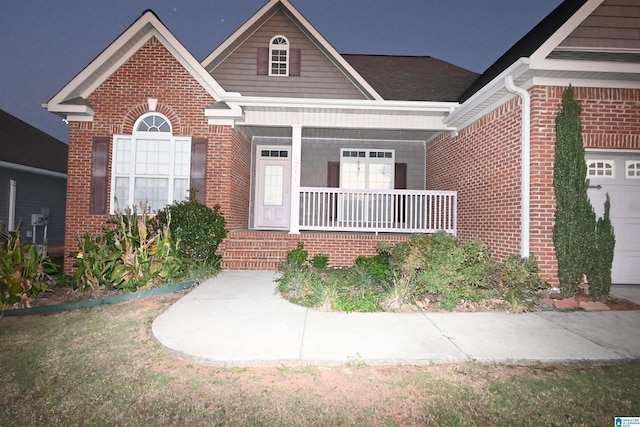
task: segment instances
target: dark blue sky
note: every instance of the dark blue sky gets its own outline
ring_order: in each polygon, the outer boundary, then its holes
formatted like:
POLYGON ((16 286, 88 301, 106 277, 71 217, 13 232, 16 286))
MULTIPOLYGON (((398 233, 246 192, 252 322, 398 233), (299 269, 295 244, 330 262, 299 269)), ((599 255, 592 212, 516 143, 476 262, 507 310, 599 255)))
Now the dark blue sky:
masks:
MULTIPOLYGON (((40 107, 87 65, 147 9, 152 9, 196 59, 202 60, 264 4, 265 0, 4 0, 0 6, 0 108, 63 141, 68 142, 67 128, 58 117, 40 107)), ((429 55, 477 72, 482 72, 557 6, 562 0, 291 0, 293 4, 328 41, 341 53, 429 55)))

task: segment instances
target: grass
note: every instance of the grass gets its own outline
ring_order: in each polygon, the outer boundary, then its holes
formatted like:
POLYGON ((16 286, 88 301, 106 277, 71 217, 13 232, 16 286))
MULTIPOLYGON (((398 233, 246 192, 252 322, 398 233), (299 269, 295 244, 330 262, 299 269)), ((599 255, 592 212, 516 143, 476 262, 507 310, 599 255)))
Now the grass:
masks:
POLYGON ((52 315, 0 319, 0 424, 7 426, 40 425, 160 426, 173 425, 460 425, 611 425, 615 415, 640 415, 640 366, 543 365, 523 366, 470 363, 420 366, 369 366, 356 355, 351 363, 336 367, 290 366, 253 368, 205 366, 178 358, 160 348, 151 337, 152 320, 173 303, 181 295, 165 295, 146 300, 52 315))

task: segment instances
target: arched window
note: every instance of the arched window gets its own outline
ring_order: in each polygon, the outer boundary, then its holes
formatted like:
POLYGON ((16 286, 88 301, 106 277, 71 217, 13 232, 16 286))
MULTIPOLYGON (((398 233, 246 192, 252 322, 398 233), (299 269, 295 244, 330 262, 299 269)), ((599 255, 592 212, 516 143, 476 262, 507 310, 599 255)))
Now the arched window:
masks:
POLYGON ((286 37, 280 35, 276 35, 271 40, 269 50, 269 75, 274 76, 289 76, 289 43, 286 37))
POLYGON ((151 112, 141 116, 134 125, 132 135, 114 135, 111 189, 111 214, 118 209, 139 208, 142 203, 146 203, 150 211, 157 211, 174 202, 188 198, 191 149, 191 137, 173 136, 171 124, 168 118, 156 112, 151 112))

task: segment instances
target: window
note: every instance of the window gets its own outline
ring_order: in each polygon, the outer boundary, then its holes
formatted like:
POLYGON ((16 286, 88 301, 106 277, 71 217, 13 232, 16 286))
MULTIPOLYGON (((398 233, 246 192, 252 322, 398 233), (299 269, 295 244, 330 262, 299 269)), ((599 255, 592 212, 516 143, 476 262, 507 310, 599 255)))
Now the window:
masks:
POLYGON ((341 149, 340 182, 340 187, 352 189, 394 189, 394 150, 372 150, 350 149, 341 149))
POLYGON ((626 161, 626 178, 631 179, 640 179, 640 161, 626 161))
POLYGON ((587 175, 591 178, 614 178, 614 164, 612 160, 589 160, 587 163, 588 170, 587 175))
POLYGON ((271 39, 269 50, 269 75, 274 76, 289 76, 289 42, 284 36, 278 35, 271 39))
POLYGON ((140 117, 134 125, 133 135, 114 135, 113 168, 111 187, 111 214, 117 209, 139 208, 141 203, 146 203, 150 211, 156 211, 175 201, 188 199, 191 152, 191 137, 173 137, 171 130, 171 125, 167 118, 157 113, 149 113, 140 117))

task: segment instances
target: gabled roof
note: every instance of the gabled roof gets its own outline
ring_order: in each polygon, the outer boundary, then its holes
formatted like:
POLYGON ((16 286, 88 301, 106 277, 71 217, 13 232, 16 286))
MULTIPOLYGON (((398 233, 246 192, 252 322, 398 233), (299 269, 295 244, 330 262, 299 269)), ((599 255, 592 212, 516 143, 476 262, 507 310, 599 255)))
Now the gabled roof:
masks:
POLYGON ((269 0, 266 4, 202 61, 202 65, 209 73, 246 40, 272 16, 279 10, 283 10, 307 36, 342 72, 367 98, 381 100, 382 98, 370 84, 367 80, 362 77, 309 22, 288 0, 269 0))
POLYGON ((68 148, 66 144, 34 127, 1 109, 0 112, 0 163, 6 162, 11 164, 24 166, 66 174, 67 170, 68 148))
POLYGON ((640 34, 637 30, 640 26, 640 5, 637 1, 601 0, 566 0, 553 11, 484 72, 459 98, 460 105, 444 120, 447 125, 461 129, 515 96, 514 90, 518 88, 528 90, 534 86, 576 86, 606 88, 610 87, 640 89, 640 34))
POLYGON ((47 103, 43 105, 48 111, 58 114, 69 120, 87 121, 92 119, 93 109, 86 101, 90 94, 94 91, 125 62, 153 37, 159 40, 184 67, 202 86, 214 99, 219 100, 226 91, 204 70, 200 64, 167 28, 151 10, 147 10, 88 65, 65 86, 47 103))
POLYGON ((342 56, 364 77, 385 100, 421 101, 450 102, 456 101, 461 94, 471 83, 477 79, 478 74, 429 56, 399 56, 377 55, 343 54, 342 56))
POLYGON ((460 95, 458 101, 463 102, 492 80, 507 68, 513 64, 520 58, 530 57, 544 43, 571 17, 576 13, 579 8, 585 4, 588 0, 565 0, 554 10, 496 61, 471 85, 460 95))

